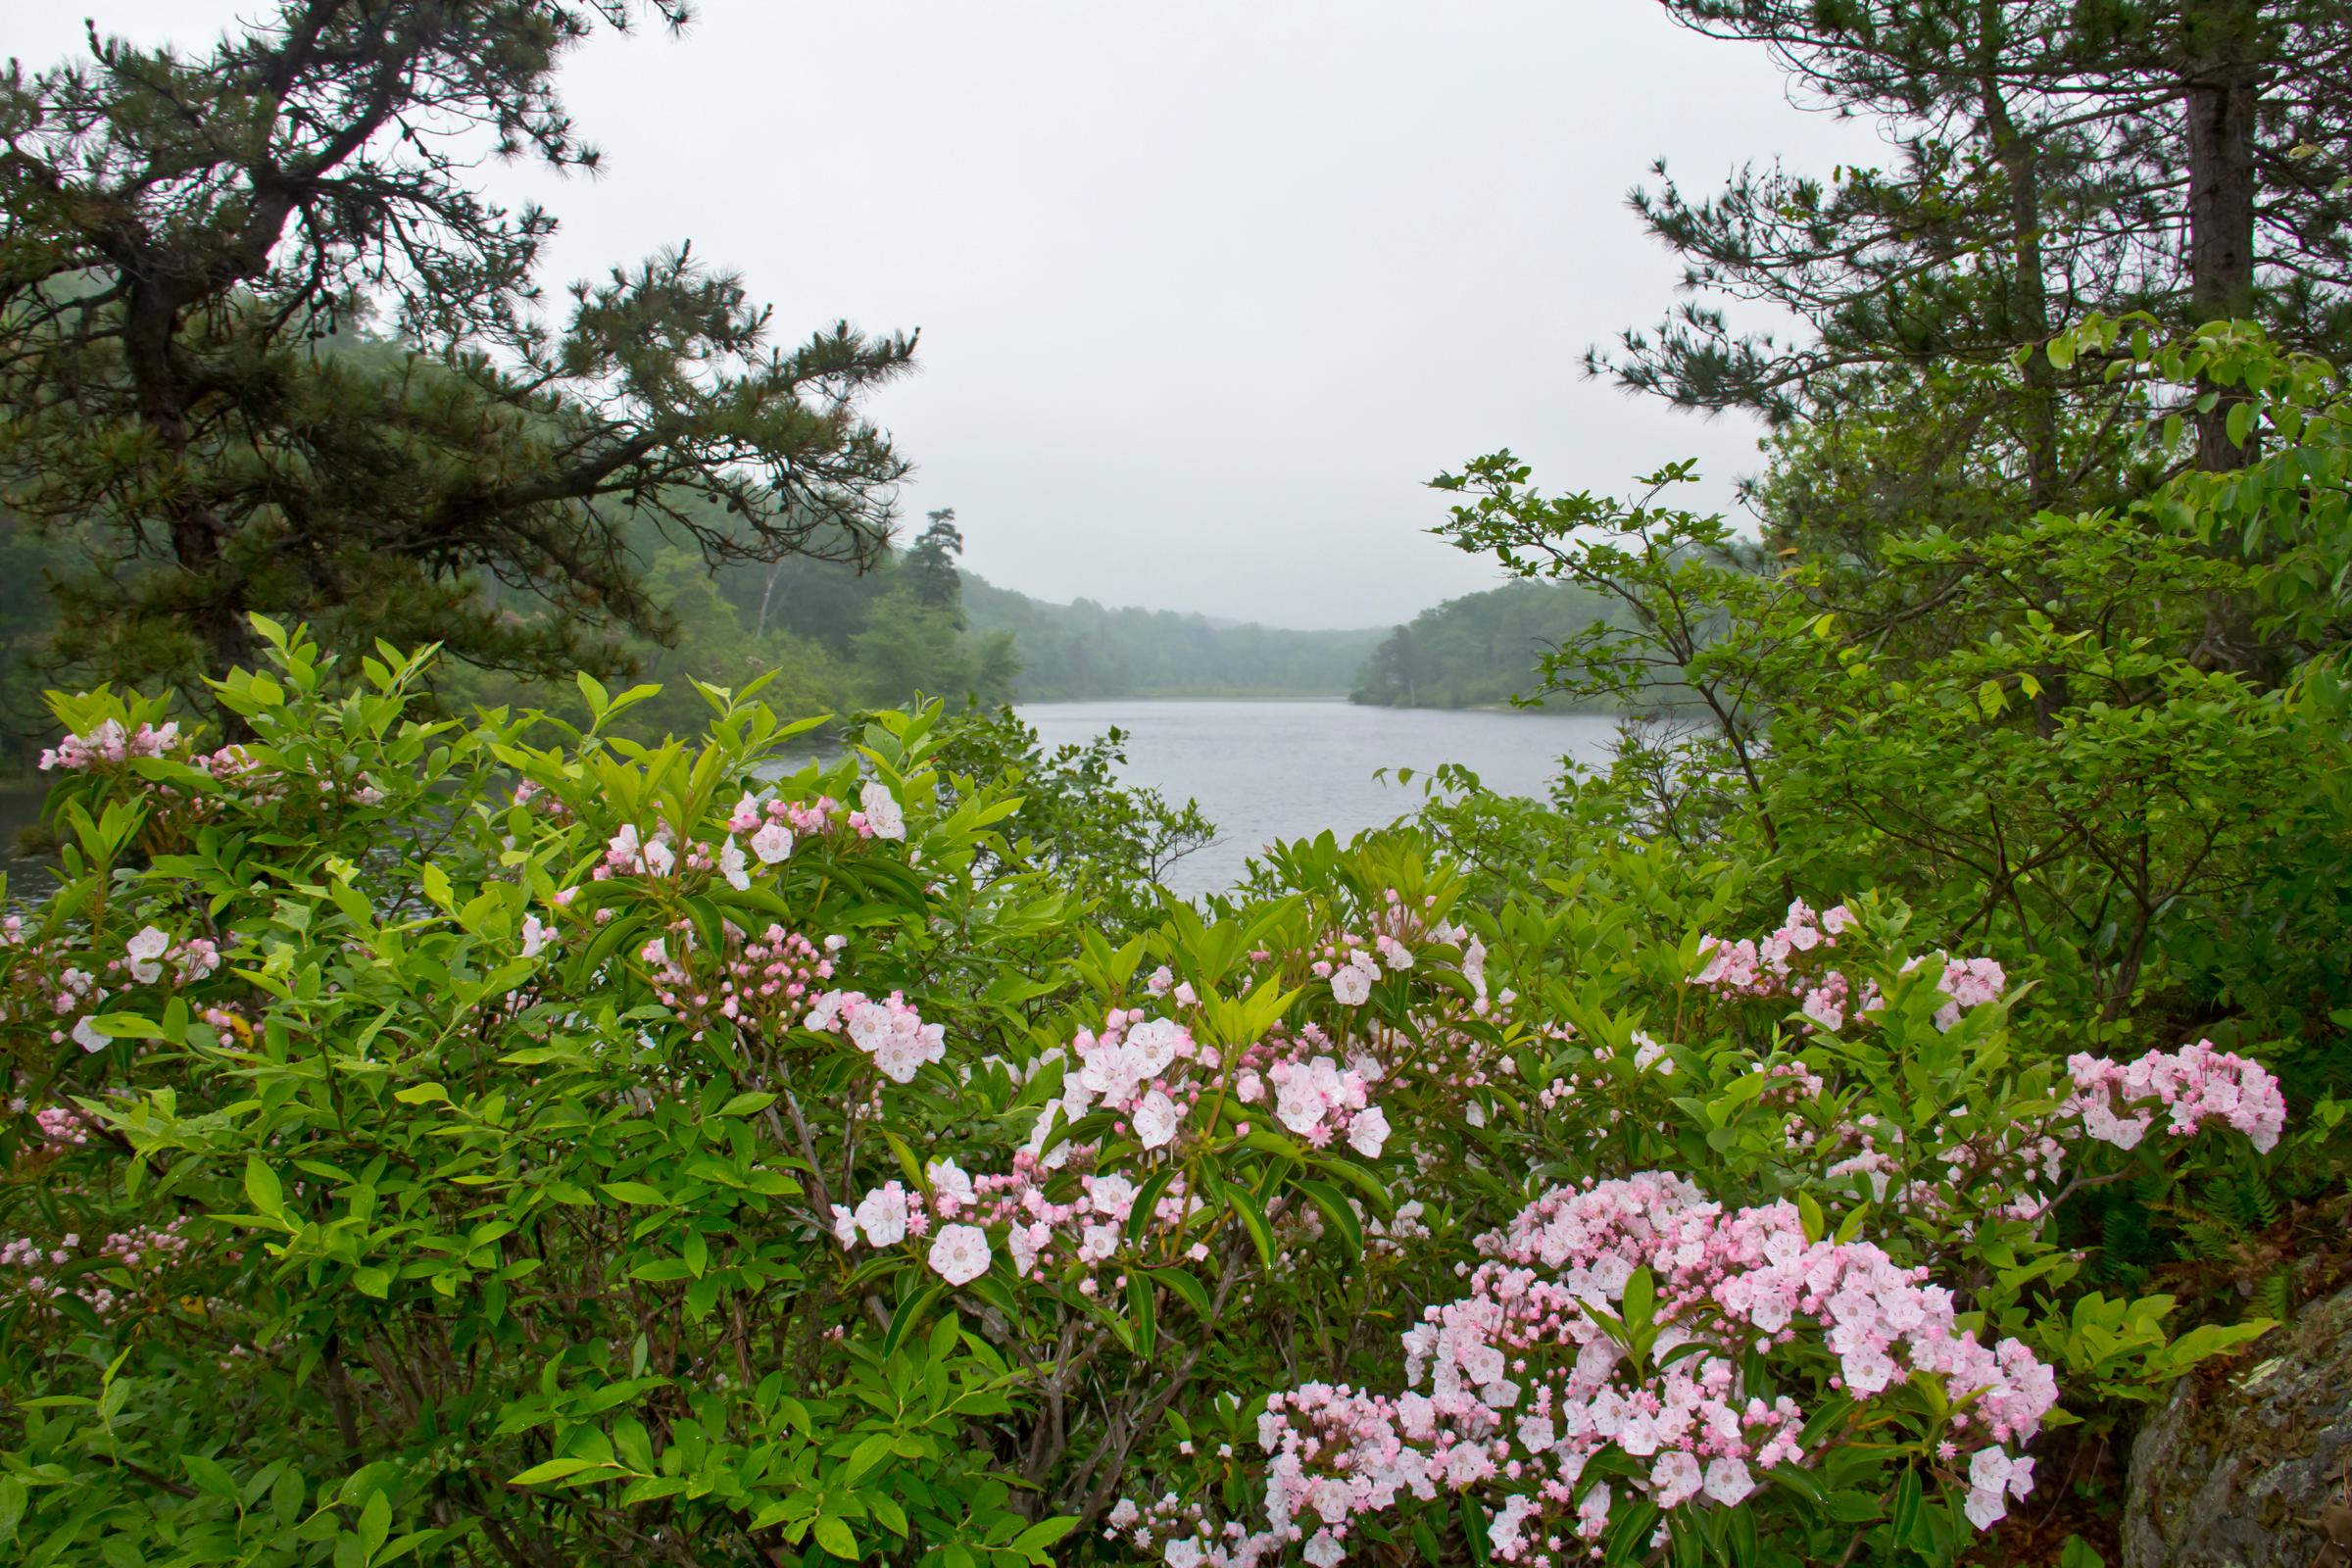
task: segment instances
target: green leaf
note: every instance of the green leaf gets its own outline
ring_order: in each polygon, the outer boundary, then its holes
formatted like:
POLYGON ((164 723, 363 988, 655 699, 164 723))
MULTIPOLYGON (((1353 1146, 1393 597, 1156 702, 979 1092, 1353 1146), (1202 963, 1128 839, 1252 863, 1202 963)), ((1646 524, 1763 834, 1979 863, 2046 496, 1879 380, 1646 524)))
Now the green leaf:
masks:
POLYGON ((538 1486, 567 1478, 588 1470, 600 1467, 600 1462, 578 1457, 558 1457, 532 1467, 509 1479, 507 1485, 520 1487, 538 1486))
POLYGON ((657 1188, 645 1183, 633 1181, 621 1181, 602 1184, 599 1189, 618 1202, 631 1205, 654 1206, 667 1206, 671 1200, 657 1188))
POLYGON ((243 1185, 248 1199, 260 1212, 272 1218, 280 1218, 283 1212, 283 1196, 281 1183, 275 1173, 256 1155, 249 1154, 245 1166, 243 1185))
POLYGON ((829 1554, 845 1560, 857 1560, 860 1555, 855 1536, 840 1519, 831 1515, 819 1515, 813 1524, 812 1534, 817 1544, 829 1554))
POLYGON ((1054 1516, 1032 1525, 1015 1537, 1011 1544, 1012 1549, 1028 1555, 1033 1563, 1043 1564, 1049 1561, 1048 1550, 1070 1534, 1080 1522, 1076 1516, 1054 1516))
POLYGON ((1271 1228, 1261 1204, 1255 1197, 1238 1184, 1211 1176, 1208 1180, 1213 1191, 1224 1200, 1233 1213, 1239 1218, 1250 1235, 1264 1266, 1272 1267, 1275 1256, 1275 1248, 1271 1228))
POLYGON ((369 1495, 361 1513, 359 1529, 366 1560, 372 1561, 389 1535, 391 1512, 389 1501, 383 1491, 376 1491, 369 1495))
POLYGON ((1647 1266, 1635 1269, 1625 1285, 1621 1301, 1623 1318, 1628 1328, 1638 1331, 1651 1325, 1655 1304, 1655 1288, 1653 1276, 1647 1266))
POLYGON ((1143 1270, 1157 1284, 1166 1288, 1182 1298, 1204 1325, 1212 1315, 1212 1298, 1200 1282, 1186 1269, 1179 1267, 1170 1267, 1143 1270))
POLYGON ((191 1453, 182 1453, 181 1460, 184 1469, 200 1491, 234 1502, 238 1499, 239 1490, 228 1472, 214 1459, 191 1453))
POLYGON ((1152 1353, 1156 1343, 1156 1321, 1153 1300, 1153 1285, 1147 1270, 1137 1269, 1128 1273, 1126 1290, 1129 1308, 1129 1319, 1135 1333, 1138 1353, 1148 1359, 1152 1353))
POLYGON ((894 1315, 883 1344, 883 1354, 894 1354, 905 1340, 946 1294, 949 1288, 942 1280, 904 1299, 894 1315))
POLYGON ((1317 1207, 1337 1232, 1347 1256, 1351 1260, 1362 1257, 1363 1240, 1361 1222, 1339 1192, 1328 1184, 1304 1180, 1297 1185, 1317 1207))

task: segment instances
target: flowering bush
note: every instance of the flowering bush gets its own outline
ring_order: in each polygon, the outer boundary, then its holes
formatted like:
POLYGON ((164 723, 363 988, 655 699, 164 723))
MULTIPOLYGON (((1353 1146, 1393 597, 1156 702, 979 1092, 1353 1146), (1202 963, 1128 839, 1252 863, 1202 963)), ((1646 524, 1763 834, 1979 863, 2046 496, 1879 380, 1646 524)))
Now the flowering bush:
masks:
POLYGON ((1744 946, 1700 935, 1717 913, 1544 891, 1484 897, 1412 833, 1286 847, 1250 900, 1122 905, 1107 936, 1072 886, 1002 835, 1024 807, 1001 775, 944 772, 940 713, 880 713, 832 760, 792 756, 807 728, 716 688, 702 741, 640 747, 605 727, 643 696, 584 683, 586 731, 529 712, 430 720, 410 710, 425 662, 385 653, 348 677, 299 635, 260 622, 270 662, 217 688, 252 738, 206 752, 156 698, 59 698, 61 887, 8 921, 0 962, 12 1102, 0 1138, 0 1536, 42 1561, 905 1561, 959 1568, 1151 1554, 1182 1567, 1468 1551, 1506 1562, 1833 1559, 1865 1546, 1949 1560, 2034 1484, 2030 1446, 2070 1392, 2131 1398, 2260 1324, 2164 1334, 2165 1301, 2081 1295, 2053 1219, 2071 1194, 2221 1138, 2268 1149, 2284 1111, 2263 1068, 2206 1046, 2120 1060, 2029 1049, 1999 966, 1902 952, 1902 911, 1862 898, 1744 946))

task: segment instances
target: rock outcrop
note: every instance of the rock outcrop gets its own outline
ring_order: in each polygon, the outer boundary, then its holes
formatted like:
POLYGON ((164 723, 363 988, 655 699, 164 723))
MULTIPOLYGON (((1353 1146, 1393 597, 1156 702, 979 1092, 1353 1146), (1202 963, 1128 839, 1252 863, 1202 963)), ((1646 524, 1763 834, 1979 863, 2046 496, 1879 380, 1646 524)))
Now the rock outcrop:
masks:
POLYGON ((2182 1378, 2167 1404, 2146 1423, 2133 1446, 2123 1533, 2124 1568, 2352 1568, 2352 1290, 2306 1307, 2290 1328, 2258 1341, 2247 1363, 2219 1379, 2182 1378))

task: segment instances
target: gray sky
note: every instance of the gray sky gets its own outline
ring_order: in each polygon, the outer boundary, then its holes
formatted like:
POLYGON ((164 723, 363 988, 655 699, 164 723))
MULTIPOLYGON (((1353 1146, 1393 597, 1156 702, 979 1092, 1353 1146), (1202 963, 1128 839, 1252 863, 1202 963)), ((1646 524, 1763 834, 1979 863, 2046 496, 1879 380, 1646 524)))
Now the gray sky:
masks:
MULTIPOLYGON (((688 33, 601 39, 568 64, 564 94, 609 164, 594 182, 493 172, 493 187, 541 198, 563 220, 546 280, 554 286, 687 238, 707 260, 740 270, 787 338, 843 316, 870 329, 922 328, 921 372, 874 405, 918 468, 906 509, 956 508, 972 569, 1017 590, 1318 627, 1383 624, 1496 580, 1494 570, 1425 535, 1445 507, 1423 481, 1476 454, 1510 445, 1551 489, 1623 490, 1632 474, 1684 456, 1702 460, 1706 505, 1729 505, 1730 479, 1758 466, 1751 423, 1698 419, 1580 377, 1583 348, 1659 318, 1672 302, 1676 262, 1641 234, 1621 198, 1658 154, 1695 190, 1748 158, 1814 170, 1880 155, 1870 129, 1792 110, 1762 52, 1684 34, 1648 0, 707 0, 688 33)), ((14 0, 3 47, 35 66, 79 50, 82 15, 135 39, 198 45, 254 5, 204 0, 14 0)))

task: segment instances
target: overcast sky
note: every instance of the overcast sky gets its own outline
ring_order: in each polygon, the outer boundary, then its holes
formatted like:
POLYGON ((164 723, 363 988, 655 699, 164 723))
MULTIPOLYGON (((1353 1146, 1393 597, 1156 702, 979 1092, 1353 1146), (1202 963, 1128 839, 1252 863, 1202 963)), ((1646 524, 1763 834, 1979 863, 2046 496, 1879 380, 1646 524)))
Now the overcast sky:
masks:
MULTIPOLYGON (((1475 454, 1509 445, 1554 489, 1623 489, 1631 474, 1683 456, 1702 460, 1708 505, 1729 506, 1730 480, 1757 466, 1752 423, 1693 418, 1580 376, 1581 351, 1671 307, 1677 263, 1641 233, 1622 198, 1660 154, 1688 187, 1709 187, 1744 159, 1817 170, 1878 153, 1871 130, 1794 110, 1762 52, 1683 33, 1648 0, 706 0, 688 32, 603 38, 568 63, 564 90, 583 129, 609 156, 601 177, 558 182, 498 170, 495 187, 543 199, 563 220, 547 281, 557 285, 681 240, 744 275, 791 337, 843 316, 871 330, 921 328, 920 372, 874 405, 919 471, 904 496, 908 516, 952 505, 968 539, 967 564, 997 583, 1051 600, 1079 597, 1320 628, 1387 623, 1496 580, 1493 569, 1426 535, 1445 505, 1423 482, 1475 454)), ((252 0, 12 0, 4 50, 41 66, 80 49, 81 16, 141 41, 206 42, 252 0)))

